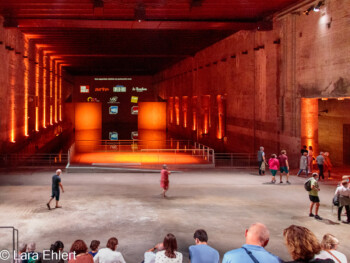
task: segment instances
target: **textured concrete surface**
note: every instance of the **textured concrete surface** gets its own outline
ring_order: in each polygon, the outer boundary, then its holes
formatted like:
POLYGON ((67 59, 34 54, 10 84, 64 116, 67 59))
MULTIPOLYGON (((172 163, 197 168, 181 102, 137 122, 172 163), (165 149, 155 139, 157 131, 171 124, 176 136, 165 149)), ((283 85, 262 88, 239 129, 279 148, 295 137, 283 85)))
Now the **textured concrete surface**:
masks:
MULTIPOLYGON (((51 192, 51 181, 52 171, 24 171, 10 172, 0 175, 0 225, 11 225, 19 229, 21 242, 36 241, 38 249, 46 249, 57 240, 63 241, 67 251, 75 239, 83 239, 89 246, 91 239, 99 239, 103 248, 109 237, 116 236, 119 240, 118 250, 122 252, 127 262, 135 263, 141 262, 144 252, 162 239, 169 232, 174 233, 177 238, 180 252, 184 254, 184 262, 188 262, 188 246, 193 244, 193 232, 200 227, 206 229, 209 235, 209 244, 219 250, 221 258, 226 251, 242 246, 244 242, 244 231, 252 223, 259 221, 267 225, 271 234, 268 250, 286 260, 290 258, 284 245, 282 235, 283 229, 292 224, 302 225, 312 230, 320 240, 325 233, 333 233, 340 241, 339 250, 350 257, 350 225, 338 224, 336 218, 336 211, 331 211, 331 199, 335 188, 334 183, 328 184, 321 183, 321 200, 320 215, 325 219, 319 222, 308 216, 308 196, 303 187, 304 178, 291 177, 292 185, 271 185, 265 183, 270 181, 270 176, 257 176, 254 171, 221 169, 187 171, 171 174, 169 197, 163 200, 160 195, 159 174, 137 174, 133 173, 103 174, 99 173, 91 174, 62 174, 62 181, 66 191, 61 198, 62 209, 47 210, 46 205, 51 192)), ((9 233, 1 229, 0 249, 10 248, 11 242, 9 233)))

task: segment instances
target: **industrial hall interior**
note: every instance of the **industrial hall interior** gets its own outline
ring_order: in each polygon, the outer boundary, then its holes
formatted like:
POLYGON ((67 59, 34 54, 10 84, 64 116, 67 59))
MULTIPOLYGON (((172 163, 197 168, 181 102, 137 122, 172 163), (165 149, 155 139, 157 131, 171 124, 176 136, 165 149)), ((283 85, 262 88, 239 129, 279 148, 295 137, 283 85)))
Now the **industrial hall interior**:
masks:
POLYGON ((15 0, 0 0, 0 262, 27 263, 175 263, 326 262, 345 263, 350 258, 350 0, 15 0))

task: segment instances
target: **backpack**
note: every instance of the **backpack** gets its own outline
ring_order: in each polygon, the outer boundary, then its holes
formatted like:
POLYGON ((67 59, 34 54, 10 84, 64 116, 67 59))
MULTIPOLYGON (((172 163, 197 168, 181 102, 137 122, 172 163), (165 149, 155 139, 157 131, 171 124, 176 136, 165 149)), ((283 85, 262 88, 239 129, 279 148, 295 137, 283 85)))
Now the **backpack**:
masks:
POLYGON ((333 202, 332 200, 334 206, 339 206, 339 195, 335 195, 333 198, 333 202))
POLYGON ((312 190, 311 185, 311 179, 313 178, 308 179, 305 183, 304 186, 304 187, 306 191, 311 191, 312 190))

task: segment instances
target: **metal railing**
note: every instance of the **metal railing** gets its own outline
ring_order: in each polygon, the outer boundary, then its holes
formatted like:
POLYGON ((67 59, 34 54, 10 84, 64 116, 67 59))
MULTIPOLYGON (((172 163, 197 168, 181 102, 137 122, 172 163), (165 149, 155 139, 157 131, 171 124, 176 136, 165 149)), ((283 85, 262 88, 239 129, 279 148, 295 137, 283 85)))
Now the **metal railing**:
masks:
MULTIPOLYGON (((11 256, 12 256, 12 262, 15 262, 15 258, 13 256, 14 256, 16 251, 18 251, 19 243, 19 233, 18 229, 15 228, 11 226, 0 226, 0 229, 12 229, 12 253, 8 254, 10 260, 11 256)), ((2 258, 3 260, 5 259, 3 258, 2 258)), ((4 256, 3 254, 2 256, 4 256)))
POLYGON ((68 160, 68 154, 59 153, 57 154, 48 154, 44 153, 46 154, 1 154, 0 157, 0 164, 3 166, 9 166, 14 167, 14 166, 18 167, 23 166, 43 166, 50 167, 66 165, 68 160))
POLYGON ((216 153, 215 156, 215 161, 216 167, 245 167, 249 168, 253 167, 257 167, 257 159, 256 154, 250 153, 216 153))

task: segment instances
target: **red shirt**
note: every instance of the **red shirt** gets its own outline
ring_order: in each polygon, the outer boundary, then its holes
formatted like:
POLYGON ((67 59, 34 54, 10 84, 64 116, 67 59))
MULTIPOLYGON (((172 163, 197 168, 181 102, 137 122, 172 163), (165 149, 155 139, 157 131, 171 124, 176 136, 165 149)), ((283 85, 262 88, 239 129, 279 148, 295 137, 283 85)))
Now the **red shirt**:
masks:
POLYGON ((288 158, 286 155, 283 154, 278 157, 279 161, 280 167, 287 167, 286 160, 287 162, 288 158))

